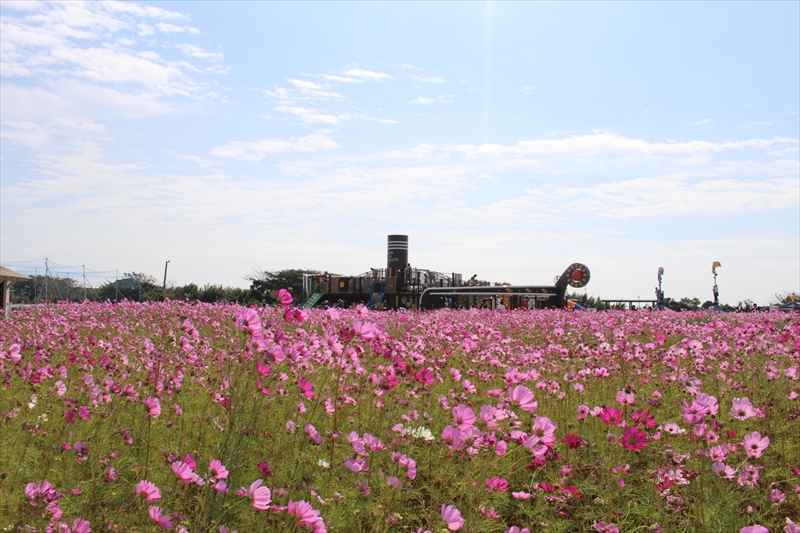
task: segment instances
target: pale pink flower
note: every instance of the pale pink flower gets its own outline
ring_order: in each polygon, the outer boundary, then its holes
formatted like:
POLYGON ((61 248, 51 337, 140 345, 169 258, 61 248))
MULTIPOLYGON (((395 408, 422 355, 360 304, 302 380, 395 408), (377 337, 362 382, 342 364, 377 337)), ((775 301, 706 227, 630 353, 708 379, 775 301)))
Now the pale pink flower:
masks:
POLYGON ((17 363, 20 361, 21 357, 20 350, 20 346, 17 344, 11 344, 8 353, 8 355, 12 362, 17 363))
POLYGON ((770 500, 775 504, 781 504, 785 502, 786 498, 786 494, 777 489, 773 489, 770 494, 770 500))
POLYGON ((517 385, 516 387, 510 388, 508 390, 509 397, 511 402, 518 405, 521 410, 528 412, 532 412, 538 408, 538 402, 534 400, 534 395, 529 388, 522 385, 517 385))
POLYGON ((67 388, 63 381, 59 380, 57 381, 56 381, 54 385, 56 392, 58 396, 64 396, 67 390, 67 388))
POLYGON ((770 443, 769 437, 762 437, 758 431, 745 435, 743 444, 746 452, 749 457, 759 458, 770 443))
POLYGON ((465 379, 462 383, 462 386, 467 394, 475 394, 477 388, 473 385, 469 379, 465 379))
POLYGON ((136 487, 136 491, 137 497, 141 495, 145 497, 145 499, 150 501, 157 500, 161 499, 161 494, 159 489, 154 483, 144 480, 143 480, 138 483, 136 487))
POLYGON ((152 520, 158 523, 158 525, 167 530, 172 530, 173 526, 171 521, 173 516, 169 515, 164 515, 161 507, 155 506, 149 506, 149 514, 152 520))
POLYGON ((442 504, 441 511, 442 518, 445 523, 447 528, 452 531, 456 531, 464 525, 465 521, 462 517, 460 511, 453 505, 448 505, 442 504))
POLYGON ((351 458, 347 458, 344 462, 344 466, 354 473, 358 473, 367 470, 367 463, 361 458, 357 458, 355 459, 351 458))
POLYGON ((252 506, 259 511, 263 511, 267 509, 271 501, 271 492, 269 488, 259 486, 263 483, 263 479, 258 479, 252 483, 249 489, 249 493, 252 498, 252 506))
POLYGON ((757 415, 757 412, 751 402, 750 399, 745 397, 746 398, 734 398, 732 404, 730 415, 731 417, 742 421, 757 415))
POLYGON ((786 520, 786 524, 787 524, 784 528, 784 533, 800 533, 800 524, 797 524, 787 517, 786 520))
POLYGON ((740 533, 769 533, 768 529, 758 524, 756 524, 751 526, 745 527, 740 530, 740 533))
POLYGON ((623 406, 634 405, 634 394, 624 391, 619 391, 616 396, 616 402, 623 406))
POLYGON ((517 491, 519 492, 512 492, 512 496, 516 499, 520 499, 525 500, 529 499, 533 496, 531 495, 533 494, 522 491, 517 491))

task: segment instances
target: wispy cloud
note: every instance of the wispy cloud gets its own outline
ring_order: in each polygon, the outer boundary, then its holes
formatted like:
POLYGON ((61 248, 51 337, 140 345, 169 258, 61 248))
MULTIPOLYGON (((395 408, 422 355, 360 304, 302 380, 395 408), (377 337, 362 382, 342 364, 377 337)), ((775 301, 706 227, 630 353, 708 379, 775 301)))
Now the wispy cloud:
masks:
POLYGON ((448 82, 448 80, 442 78, 437 76, 424 76, 413 74, 409 74, 409 78, 415 81, 423 82, 428 83, 439 83, 439 84, 448 82))
POLYGON ((278 111, 287 112, 302 118, 305 123, 322 123, 337 124, 341 122, 341 119, 337 116, 316 109, 297 106, 276 106, 274 109, 278 111))
POLYGON ((338 143, 326 136, 317 134, 312 134, 301 138, 289 140, 279 139, 266 139, 255 141, 232 141, 226 145, 213 148, 209 153, 216 156, 244 160, 259 161, 268 154, 273 154, 291 151, 306 152, 314 152, 333 149, 338 147, 338 143))
POLYGON ((754 121, 746 124, 740 127, 740 129, 746 129, 754 127, 763 126, 770 126, 780 123, 777 121, 754 121))
POLYGON ((521 87, 520 91, 524 94, 529 94, 537 87, 533 85, 527 85, 529 86, 525 86, 521 87))
POLYGON ((692 121, 689 125, 691 126, 702 125, 709 125, 713 124, 713 119, 709 118, 704 119, 693 122, 692 121))
POLYGON ((375 80, 379 81, 382 80, 387 80, 392 79, 392 76, 388 74, 360 68, 349 68, 344 71, 345 75, 350 77, 357 78, 375 80))
POLYGON ((412 104, 428 105, 439 104, 449 104, 453 103, 454 95, 450 94, 450 95, 441 94, 434 97, 423 97, 421 96, 411 101, 412 104))
POLYGON ((193 27, 187 26, 181 26, 168 23, 157 23, 156 26, 158 30, 164 33, 179 33, 186 32, 198 35, 202 32, 193 27))

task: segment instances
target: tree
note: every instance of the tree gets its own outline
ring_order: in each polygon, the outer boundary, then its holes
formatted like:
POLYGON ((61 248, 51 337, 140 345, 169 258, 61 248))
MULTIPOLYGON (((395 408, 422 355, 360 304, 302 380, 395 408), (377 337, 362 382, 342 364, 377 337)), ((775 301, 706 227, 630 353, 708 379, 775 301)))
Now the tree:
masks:
POLYGON ((109 281, 100 286, 97 291, 98 297, 101 301, 109 300, 114 301, 125 299, 136 302, 159 299, 161 291, 161 287, 157 284, 157 280, 153 277, 143 273, 131 272, 125 273, 123 278, 115 281, 109 281))
POLYGON ((698 297, 690 298, 684 297, 677 301, 670 298, 665 298, 664 302, 667 308, 677 311, 687 310, 692 311, 697 311, 700 307, 701 303, 698 297))
MULTIPOLYGON (((11 286, 11 303, 32 303, 48 301, 54 302, 59 301, 79 301, 84 299, 84 288, 76 279, 67 277, 35 275, 31 280, 18 282, 11 286)), ((93 295, 93 289, 86 289, 86 297, 91 299, 93 295)))
POLYGON ((278 289, 285 289, 291 292, 296 300, 303 296, 303 274, 320 274, 321 272, 317 270, 299 269, 285 269, 278 271, 262 271, 256 270, 250 275, 245 278, 251 281, 250 292, 251 298, 256 302, 263 303, 271 305, 277 302, 275 294, 278 289))
MULTIPOLYGON (((791 298, 792 295, 797 295, 797 293, 793 291, 788 291, 788 290, 781 293, 777 293, 773 296, 772 303, 780 305, 781 304, 789 303, 792 299, 791 298)), ((797 298, 794 299, 797 300, 797 298)))

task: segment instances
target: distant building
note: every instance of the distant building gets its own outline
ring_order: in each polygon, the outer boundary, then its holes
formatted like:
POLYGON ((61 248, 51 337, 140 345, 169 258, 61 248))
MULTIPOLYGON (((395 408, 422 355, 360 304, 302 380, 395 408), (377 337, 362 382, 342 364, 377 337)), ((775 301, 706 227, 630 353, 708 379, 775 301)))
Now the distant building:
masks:
POLYGON ((2 304, 1 310, 5 313, 7 311, 10 298, 10 289, 13 284, 19 281, 27 281, 32 278, 18 273, 12 270, 2 266, 0 266, 0 289, 2 296, 0 299, 0 304, 2 304))

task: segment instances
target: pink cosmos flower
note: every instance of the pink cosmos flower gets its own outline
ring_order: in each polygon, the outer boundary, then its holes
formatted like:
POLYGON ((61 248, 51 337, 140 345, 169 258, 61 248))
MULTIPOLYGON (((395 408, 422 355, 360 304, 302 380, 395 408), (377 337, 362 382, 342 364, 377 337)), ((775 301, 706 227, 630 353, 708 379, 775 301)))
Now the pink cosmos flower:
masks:
POLYGON ((508 481, 498 476, 494 476, 491 478, 485 479, 485 481, 490 490, 502 491, 503 492, 508 490, 509 486, 508 481))
POLYGON ((464 525, 465 521, 462 517, 460 511, 453 505, 448 505, 442 504, 441 511, 442 518, 445 523, 447 528, 452 531, 456 531, 464 525))
POLYGON ((780 504, 786 502, 786 494, 777 489, 773 489, 770 494, 770 499, 775 505, 780 504))
POLYGON ((279 289, 276 293, 276 297, 280 302, 283 306, 288 306, 292 303, 293 299, 292 295, 285 289, 279 289))
POLYGON ((600 533, 619 533, 620 531, 618 527, 614 523, 610 523, 606 524, 605 522, 601 522, 593 524, 593 528, 600 533))
POLYGON ((525 500, 529 499, 533 496, 531 495, 533 494, 522 491, 518 491, 520 492, 512 492, 512 496, 516 499, 520 499, 525 500))
POLYGON ((541 443, 549 447, 550 447, 557 441, 554 433, 558 426, 547 417, 536 416, 532 429, 532 434, 540 439, 541 443))
POLYGON ((388 485, 396 489, 402 489, 403 487, 403 483, 395 476, 388 476, 387 481, 388 485))
POLYGON ((146 500, 151 501, 158 500, 162 497, 159 489, 154 483, 144 480, 142 480, 137 484, 136 489, 136 493, 137 497, 141 495, 145 497, 146 500))
POLYGON ((358 473, 367 470, 367 463, 361 458, 357 458, 355 459, 351 458, 347 458, 344 462, 344 466, 354 473, 358 473))
POLYGON ((78 409, 77 413, 79 417, 85 420, 86 420, 90 419, 92 415, 91 412, 87 406, 80 406, 78 409))
POLYGON ((297 522, 311 529, 319 519, 320 511, 314 510, 308 502, 302 500, 295 502, 289 500, 287 508, 287 513, 294 517, 297 522))
POLYGON ((463 404, 460 404, 453 409, 453 414, 454 422, 460 430, 463 430, 474 425, 476 421, 476 417, 472 409, 463 404))
POLYGON ((307 424, 304 429, 309 436, 316 444, 320 444, 322 442, 322 438, 318 432, 312 424, 307 424))
POLYGON ((476 388, 471 382, 468 378, 462 381, 462 386, 464 390, 467 394, 475 394, 476 392, 476 388))
POLYGON ((17 344, 11 344, 9 350, 8 355, 12 362, 17 363, 20 361, 21 357, 20 350, 20 346, 17 344))
POLYGON ((616 402, 623 406, 630 405, 634 405, 634 394, 623 391, 619 391, 616 396, 616 402))
POLYGON ((235 318, 235 325, 243 330, 247 330, 253 336, 257 336, 261 332, 262 326, 257 312, 253 309, 248 308, 238 312, 235 318))
POLYGON ((249 489, 249 493, 252 498, 252 506, 259 511, 263 511, 267 509, 271 501, 271 491, 266 487, 259 487, 263 483, 263 479, 258 479, 252 483, 249 489))
POLYGON ((517 526, 513 526, 504 533, 531 533, 529 529, 528 528, 524 528, 520 530, 517 526))
POLYGON ((750 399, 745 397, 746 398, 734 398, 731 409, 730 416, 738 420, 746 420, 757 415, 757 412, 752 404, 750 399))
POLYGON ((173 472, 178 476, 181 481, 186 484, 192 483, 194 480, 194 473, 190 467, 190 466, 181 461, 174 461, 172 465, 173 472))
POLYGON ((743 444, 748 457, 758 458, 762 455, 764 450, 769 446, 770 441, 769 437, 762 437, 758 431, 745 435, 743 444))
POLYGON ((214 491, 221 493, 226 494, 229 492, 225 481, 219 480, 212 487, 214 491))
POLYGON ((58 396, 64 396, 67 390, 67 388, 63 381, 59 380, 57 381, 56 381, 54 385, 56 392, 58 396))
POLYGON ((148 413, 151 417, 156 418, 161 415, 161 408, 160 403, 158 399, 154 397, 150 397, 143 402, 143 403, 148 410, 148 413))
POLYGON ((303 397, 311 398, 313 399, 316 395, 313 389, 313 384, 304 378, 300 377, 298 383, 300 389, 301 389, 303 397))
POLYGON ((786 520, 787 525, 784 528, 784 533, 800 533, 800 524, 797 524, 787 517, 786 520))
POLYGON ((73 523, 71 530, 72 533, 91 533, 90 522, 82 518, 76 518, 73 523))
POLYGON ((740 533, 769 533, 768 529, 758 524, 756 524, 751 526, 745 527, 740 530, 740 533))
POLYGON ((224 479, 228 477, 229 472, 226 468, 220 461, 215 459, 211 459, 209 466, 209 470, 213 473, 216 478, 220 479, 224 479))
POLYGON ((173 529, 172 519, 172 515, 164 515, 161 507, 155 506, 149 506, 149 514, 152 520, 158 523, 158 525, 164 529, 169 530, 173 529))
POLYGON ((517 385, 516 387, 510 388, 508 390, 510 401, 518 405, 521 410, 528 412, 532 412, 538 408, 538 402, 534 400, 534 396, 530 389, 522 385, 517 385))

